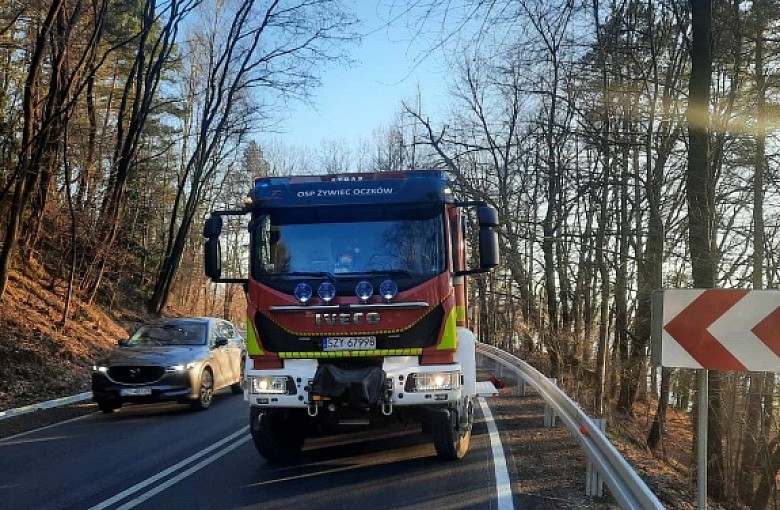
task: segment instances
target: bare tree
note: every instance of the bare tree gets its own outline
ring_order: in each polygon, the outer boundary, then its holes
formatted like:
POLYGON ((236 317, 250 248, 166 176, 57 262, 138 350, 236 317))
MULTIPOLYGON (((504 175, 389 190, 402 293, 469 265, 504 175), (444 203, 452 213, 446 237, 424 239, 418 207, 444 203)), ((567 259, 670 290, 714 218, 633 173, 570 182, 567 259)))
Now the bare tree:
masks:
POLYGON ((248 131, 250 122, 256 121, 256 110, 249 104, 249 93, 263 91, 283 95, 302 95, 318 81, 313 72, 317 65, 340 57, 338 45, 351 39, 350 29, 354 21, 343 12, 336 1, 309 2, 305 1, 284 2, 277 0, 261 7, 255 0, 243 0, 237 3, 229 16, 205 29, 202 46, 197 49, 206 56, 201 97, 198 103, 198 126, 192 142, 192 152, 182 169, 189 187, 181 188, 181 209, 176 207, 170 222, 172 235, 167 240, 165 253, 148 308, 158 314, 166 305, 173 280, 185 248, 187 237, 205 188, 219 167, 222 153, 231 137, 248 131), (240 104, 248 108, 240 111, 240 104))

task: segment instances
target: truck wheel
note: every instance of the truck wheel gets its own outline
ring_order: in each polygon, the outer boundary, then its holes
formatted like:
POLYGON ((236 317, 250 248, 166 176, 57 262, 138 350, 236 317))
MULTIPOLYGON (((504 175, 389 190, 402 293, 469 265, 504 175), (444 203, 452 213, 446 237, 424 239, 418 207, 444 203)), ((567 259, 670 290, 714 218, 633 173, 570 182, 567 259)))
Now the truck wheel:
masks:
POLYGON ((299 456, 305 441, 304 423, 307 418, 303 412, 285 409, 278 409, 268 410, 261 413, 257 407, 250 407, 250 431, 257 450, 268 461, 274 463, 290 462, 299 456))
POLYGON ((462 424, 458 429, 458 413, 453 410, 433 412, 431 417, 430 424, 437 456, 443 460, 458 460, 463 458, 469 449, 473 420, 469 401, 468 406, 468 425, 462 424))

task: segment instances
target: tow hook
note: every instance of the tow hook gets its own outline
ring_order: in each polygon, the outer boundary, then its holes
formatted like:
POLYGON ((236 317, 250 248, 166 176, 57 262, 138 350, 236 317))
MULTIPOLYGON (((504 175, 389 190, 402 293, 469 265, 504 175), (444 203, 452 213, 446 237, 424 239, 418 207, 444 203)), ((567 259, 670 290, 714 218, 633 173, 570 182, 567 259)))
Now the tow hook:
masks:
POLYGON ((384 416, 390 416, 393 412, 393 405, 392 401, 393 389, 393 379, 388 377, 385 381, 385 393, 382 404, 381 409, 384 416))
POLYGON ((307 408, 307 412, 308 416, 312 417, 316 417, 318 415, 319 407, 316 403, 313 402, 308 404, 307 408))

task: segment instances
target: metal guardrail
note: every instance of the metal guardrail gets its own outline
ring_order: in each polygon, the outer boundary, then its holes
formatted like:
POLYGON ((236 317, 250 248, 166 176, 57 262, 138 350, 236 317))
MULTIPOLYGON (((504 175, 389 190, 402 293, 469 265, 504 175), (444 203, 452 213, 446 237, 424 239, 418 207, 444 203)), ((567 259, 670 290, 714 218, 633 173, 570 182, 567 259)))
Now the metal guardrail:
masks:
POLYGON ((63 397, 39 403, 32 404, 17 408, 11 409, 4 411, 0 411, 0 420, 14 417, 44 409, 49 409, 62 406, 89 400, 92 398, 92 392, 90 391, 71 396, 63 397))
POLYGON ((526 362, 498 348, 479 342, 476 347, 477 354, 493 359, 514 372, 521 377, 537 391, 567 426, 584 450, 622 509, 665 509, 661 503, 614 446, 606 437, 593 420, 584 413, 572 400, 544 375, 526 362))

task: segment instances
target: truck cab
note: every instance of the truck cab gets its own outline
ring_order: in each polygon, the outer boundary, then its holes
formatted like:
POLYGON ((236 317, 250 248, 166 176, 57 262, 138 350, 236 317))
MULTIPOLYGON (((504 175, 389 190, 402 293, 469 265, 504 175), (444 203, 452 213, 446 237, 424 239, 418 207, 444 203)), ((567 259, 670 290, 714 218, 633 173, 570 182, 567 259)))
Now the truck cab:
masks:
POLYGON ((250 429, 258 452, 270 461, 286 461, 298 455, 307 436, 337 431, 345 427, 386 425, 394 422, 420 421, 432 434, 438 457, 457 460, 467 453, 472 423, 472 399, 476 393, 475 338, 468 328, 465 275, 489 270, 498 264, 495 210, 479 202, 456 202, 444 172, 429 170, 384 173, 258 178, 241 211, 215 211, 206 223, 206 273, 214 282, 244 282, 247 301, 247 355, 245 397, 250 406, 250 429), (247 279, 221 279, 219 236, 224 215, 248 215, 249 274, 247 279), (479 223, 479 267, 467 268, 464 208, 477 207, 479 223))

